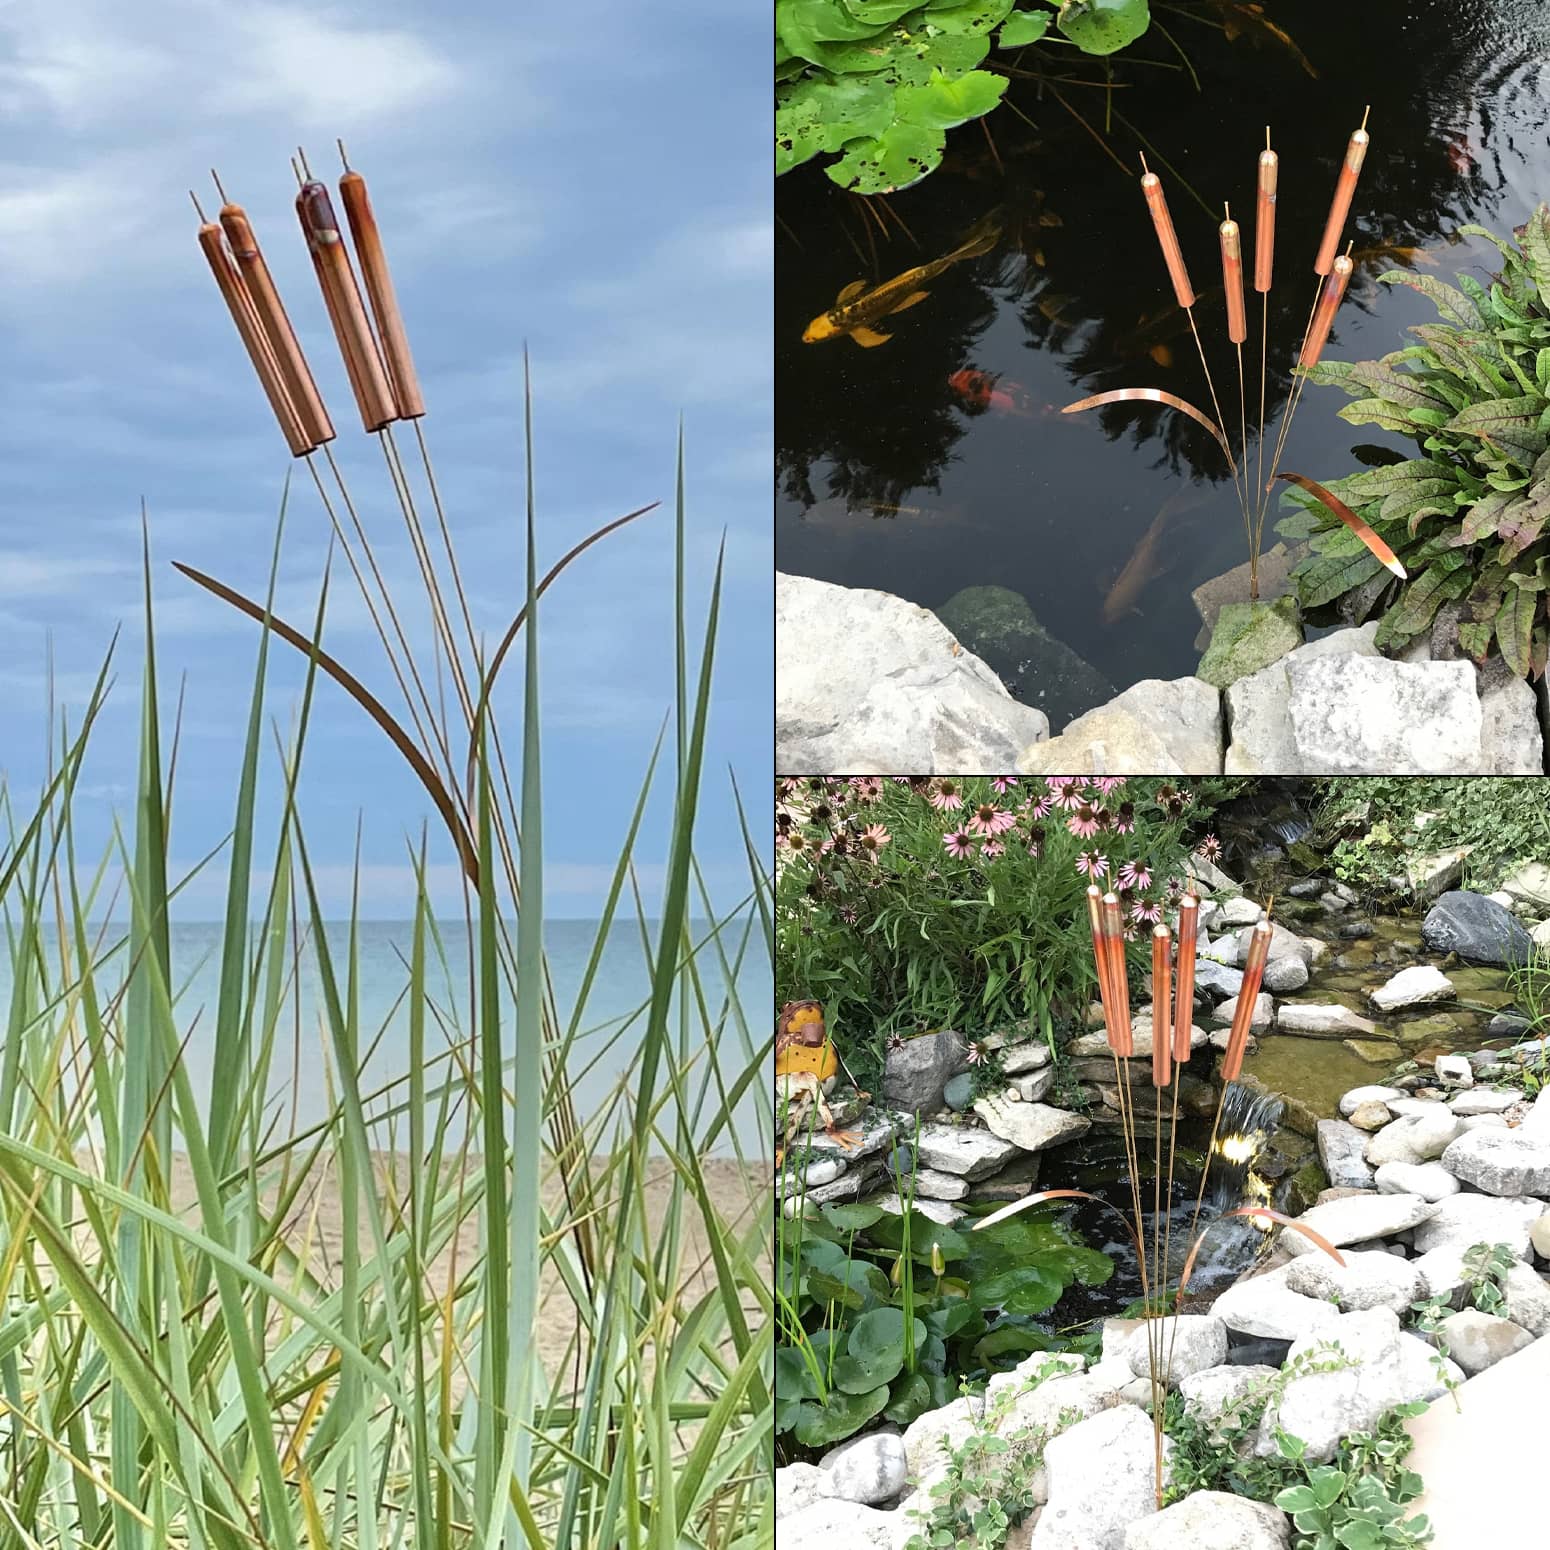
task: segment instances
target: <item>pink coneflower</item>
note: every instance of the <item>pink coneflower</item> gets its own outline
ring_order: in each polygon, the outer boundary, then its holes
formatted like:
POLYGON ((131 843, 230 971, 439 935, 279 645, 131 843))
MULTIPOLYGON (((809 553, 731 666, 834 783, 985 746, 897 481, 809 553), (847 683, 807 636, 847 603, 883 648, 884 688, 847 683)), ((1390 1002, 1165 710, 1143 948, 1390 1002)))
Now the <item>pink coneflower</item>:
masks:
POLYGON ((891 1053, 903 1050, 906 1041, 901 1033, 893 1032, 886 1039, 886 1050, 891 1053))
POLYGON ((839 912, 846 924, 854 925, 858 918, 857 912, 853 907, 847 906, 842 906, 839 912))
POLYGON ((858 799, 862 801, 868 801, 875 800, 881 793, 882 781, 880 777, 872 776, 852 778, 850 784, 858 799))
POLYGON ((998 794, 1004 794, 1011 788, 1018 784, 1017 777, 992 777, 991 782, 992 789, 998 794))
POLYGON ((982 1063, 986 1057, 986 1050, 976 1041, 970 1041, 966 1047, 966 1058, 969 1065, 976 1066, 982 1063))
POLYGON ((874 823, 866 827, 857 838, 857 844, 864 850, 875 855, 880 848, 890 842, 892 836, 883 824, 874 823))
POLYGON ((935 790, 929 799, 932 806, 943 811, 960 809, 963 804, 962 797, 955 782, 945 779, 938 782, 935 790))
POLYGON ((1043 826, 1039 824, 1033 824, 1029 829, 1027 839, 1027 847, 1031 858, 1038 859, 1042 855, 1046 832, 1043 826))
POLYGON ((1155 924, 1160 921, 1162 912, 1158 903, 1153 900, 1143 898, 1132 905, 1130 912, 1131 919, 1138 924, 1144 923, 1155 924))
POLYGON ((901 785, 906 785, 910 784, 910 778, 903 776, 888 777, 893 783, 901 785))
POLYGON ((1197 847, 1197 853, 1208 861, 1214 862, 1221 855, 1221 845, 1218 837, 1213 834, 1207 834, 1197 847))
POLYGON ((1121 833, 1133 832, 1135 825, 1133 804, 1126 802, 1121 804, 1114 815, 1113 826, 1116 832, 1121 833))
POLYGON ((1078 871, 1087 874, 1091 880, 1096 881, 1108 872, 1109 865, 1108 860, 1100 851, 1079 853, 1075 864, 1078 871))
POLYGON ((1176 905, 1182 897, 1184 887, 1178 878, 1171 878, 1168 882, 1166 889, 1166 898, 1169 905, 1176 905))
POLYGON ((1097 811, 1090 805, 1083 803, 1066 822, 1068 830, 1076 837, 1086 839, 1097 833, 1102 826, 1097 811))
POLYGON ((1093 777, 1090 784, 1099 792, 1106 795, 1123 787, 1127 781, 1124 777, 1093 777))
POLYGON ((1046 791, 1037 795, 1037 797, 1029 800, 1024 806, 1030 817, 1037 819, 1047 816, 1053 807, 1053 799, 1050 792, 1046 791))
POLYGON ((960 859, 970 857, 975 853, 976 837, 965 830, 947 832, 943 837, 944 847, 950 856, 960 859))
POLYGON ((987 837, 992 837, 1005 832, 1014 826, 1016 821, 1014 814, 989 803, 978 805, 973 816, 968 821, 968 828, 987 837))
POLYGON ((806 836, 799 830, 794 830, 790 833, 777 836, 777 845, 788 849, 794 853, 800 853, 807 849, 809 843, 806 836))
POLYGON ((1046 777, 1052 803, 1056 807, 1069 810, 1073 810, 1083 805, 1085 800, 1079 788, 1083 782, 1077 777, 1046 777))
POLYGON ((1122 865, 1117 875, 1118 886, 1123 889, 1144 889, 1150 886, 1151 876, 1149 868, 1143 863, 1128 861, 1122 865))
POLYGON ((989 860, 1003 855, 1006 847, 1000 841, 991 839, 984 842, 981 847, 981 855, 989 860))

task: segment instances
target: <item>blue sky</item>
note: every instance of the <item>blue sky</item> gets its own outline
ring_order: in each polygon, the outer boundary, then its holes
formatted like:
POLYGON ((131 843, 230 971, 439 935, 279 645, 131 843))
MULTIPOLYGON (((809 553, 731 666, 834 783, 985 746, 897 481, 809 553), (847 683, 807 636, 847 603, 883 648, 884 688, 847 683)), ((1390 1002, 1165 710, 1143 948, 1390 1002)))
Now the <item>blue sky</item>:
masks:
MULTIPOLYGON (((288 456, 198 250, 188 188, 214 209, 209 167, 248 210, 341 436, 334 446, 395 597, 416 595, 413 559, 378 447, 361 430, 293 214, 292 148, 302 144, 320 177, 337 179, 336 134, 369 181, 430 411, 424 423, 480 629, 497 638, 522 598, 521 348, 532 349, 541 566, 600 523, 671 492, 677 415, 687 422, 691 636, 697 645, 718 544, 726 531, 726 581, 700 851, 713 885, 730 902, 746 876, 726 770, 756 805, 770 761, 770 282, 767 16, 711 0, 590 11, 461 0, 231 5, 225 0, 4 0, 0 5, 0 394, 0 761, 17 807, 40 783, 51 669, 57 701, 79 707, 118 623, 117 682, 82 782, 83 837, 104 843, 133 793, 140 667, 139 501, 149 510, 164 704, 185 692, 172 851, 178 873, 229 829, 257 630, 170 570, 176 558, 261 595, 288 456)), ((672 526, 664 511, 589 551, 548 594, 542 616, 549 909, 586 916, 602 892, 671 691, 672 526)), ((356 707, 328 685, 320 689, 303 778, 302 816, 331 910, 346 901, 357 814, 364 816, 365 916, 397 917, 409 901, 403 846, 430 806, 356 707)), ((280 613, 309 624, 327 544, 326 517, 299 463, 278 586, 280 613)), ((325 643, 393 704, 390 681, 363 605, 341 569, 333 589, 325 643)), ((297 705, 298 663, 278 661, 269 706, 283 728, 297 705)), ((219 864, 189 886, 183 914, 214 916, 223 889, 219 864)), ((508 752, 517 757, 521 652, 505 674, 508 752)), ((668 816, 664 787, 645 860, 663 854, 668 816)), ((429 659, 429 621, 409 605, 404 620, 429 659)))

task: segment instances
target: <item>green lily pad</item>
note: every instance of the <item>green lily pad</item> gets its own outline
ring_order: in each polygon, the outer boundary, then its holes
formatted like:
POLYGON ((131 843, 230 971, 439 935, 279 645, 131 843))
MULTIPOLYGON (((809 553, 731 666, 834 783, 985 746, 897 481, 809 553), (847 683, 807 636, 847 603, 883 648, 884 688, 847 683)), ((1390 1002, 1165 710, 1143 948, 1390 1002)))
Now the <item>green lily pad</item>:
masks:
POLYGON ((1106 56, 1124 47, 1144 34, 1150 23, 1148 0, 1066 0, 1056 20, 1059 30, 1086 53, 1106 56))

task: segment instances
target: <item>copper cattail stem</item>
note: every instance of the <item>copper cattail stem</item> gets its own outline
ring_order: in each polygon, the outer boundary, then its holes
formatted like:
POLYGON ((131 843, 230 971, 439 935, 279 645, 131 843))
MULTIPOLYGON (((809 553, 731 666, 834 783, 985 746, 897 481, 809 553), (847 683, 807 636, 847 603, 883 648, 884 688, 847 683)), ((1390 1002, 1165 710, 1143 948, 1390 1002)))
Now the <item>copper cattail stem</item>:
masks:
POLYGON ((304 183, 296 199, 297 210, 364 426, 368 432, 376 432, 396 417, 394 397, 366 318, 355 276, 342 240, 326 187, 315 180, 304 183))
POLYGON ((1268 921, 1262 919, 1254 926, 1242 984, 1237 1002, 1221 1073, 1224 1084, 1236 1080, 1241 1070, 1252 1017, 1268 954, 1272 931, 1268 921))
MULTIPOLYGON (((1160 180, 1148 170, 1144 169, 1141 185, 1178 303, 1185 310, 1193 306, 1195 298, 1160 180)), ((1144 155, 1141 162, 1145 169, 1144 155)))
POLYGON ((1307 369, 1316 365, 1327 342, 1336 311, 1345 293, 1353 268, 1351 257, 1343 255, 1334 260, 1332 270, 1324 280, 1309 335, 1301 353, 1299 364, 1307 369))
POLYGON ((1153 1086, 1165 1087, 1170 1083, 1172 1054, 1171 1021, 1172 1002, 1171 969, 1171 934, 1166 924, 1159 924, 1154 928, 1152 973, 1153 1043, 1153 1086))
POLYGON ((219 219, 290 398, 308 439, 315 445, 334 440, 335 432, 244 208, 227 200, 220 210, 219 219))
POLYGON ((1365 128, 1367 109, 1360 127, 1350 136, 1315 264, 1315 272, 1325 276, 1330 272, 1340 241, 1369 141, 1365 128))
POLYGON ((378 334, 399 419, 414 419, 426 413, 408 341, 364 177, 348 168, 338 184, 378 334))
POLYGON ((1186 893, 1180 902, 1175 993, 1172 1026, 1174 1063, 1181 1066, 1188 1062, 1193 1021, 1193 1003, 1196 949, 1198 937, 1198 901, 1194 893, 1186 893))
POLYGON ((315 449, 290 398, 242 277, 226 247, 221 225, 206 220, 199 228, 198 240, 292 455, 298 457, 305 456, 315 449))

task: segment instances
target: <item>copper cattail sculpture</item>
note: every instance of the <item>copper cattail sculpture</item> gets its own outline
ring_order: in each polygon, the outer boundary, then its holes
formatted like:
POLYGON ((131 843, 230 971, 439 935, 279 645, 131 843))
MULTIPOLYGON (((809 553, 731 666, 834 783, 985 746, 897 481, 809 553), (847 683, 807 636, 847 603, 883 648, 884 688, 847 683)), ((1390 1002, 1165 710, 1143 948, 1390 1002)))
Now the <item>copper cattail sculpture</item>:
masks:
POLYGON ((1196 297, 1160 179, 1141 157, 1143 194, 1175 299, 1189 319, 1214 413, 1209 416, 1180 397, 1157 388, 1123 388, 1096 394, 1064 406, 1065 414, 1120 402, 1155 402, 1182 412, 1210 431, 1226 456, 1241 506, 1249 548, 1249 595, 1252 602, 1259 597, 1258 565, 1269 494, 1278 478, 1300 485, 1330 509, 1386 567, 1402 579, 1407 573, 1373 530, 1314 480, 1279 473, 1279 462, 1307 374, 1318 361, 1349 278, 1349 260, 1336 257, 1369 143, 1366 112, 1349 139, 1314 264, 1320 282, 1297 351, 1293 384, 1276 440, 1268 479, 1264 478, 1265 402, 1268 353, 1268 300, 1274 268, 1275 222, 1279 161, 1266 133, 1266 147, 1259 155, 1256 182, 1254 285, 1261 295, 1262 325, 1260 411, 1255 485, 1251 491, 1248 479, 1246 390, 1241 349, 1247 338, 1241 232, 1227 205, 1218 232, 1225 297, 1227 336, 1237 355, 1240 391, 1240 443, 1236 452, 1231 443, 1194 315, 1196 297))
MULTIPOLYGON (((1118 1216, 1136 1250, 1146 1324, 1154 1438, 1154 1487, 1159 1510, 1163 1502, 1163 1402, 1170 1380, 1175 1319, 1168 1325, 1168 1279, 1178 1093, 1190 1054, 1195 951, 1198 934, 1198 900, 1191 890, 1180 899, 1177 964, 1172 955, 1173 933, 1165 923, 1154 928, 1151 945, 1152 1003, 1151 1083, 1154 1089, 1154 1200, 1149 1219, 1143 1212, 1138 1179, 1136 1126, 1128 1073, 1118 1062, 1134 1051, 1118 897, 1092 886, 1087 894, 1095 967, 1107 1041, 1116 1063, 1117 1098, 1130 1176, 1132 1214, 1085 1191, 1064 1188, 1040 1191, 1008 1205, 975 1222, 978 1231, 1019 1212, 1050 1201, 1082 1199, 1118 1216), (1162 1195, 1161 1093, 1173 1088, 1173 1111, 1166 1158, 1168 1198, 1162 1195)), ((1175 1306, 1188 1287, 1201 1246, 1216 1222, 1197 1232, 1210 1158, 1215 1152, 1228 1085, 1240 1075, 1254 1009, 1273 937, 1269 919, 1262 919, 1252 928, 1241 987, 1221 1068, 1221 1085, 1190 1232, 1190 1244, 1174 1294, 1175 1306)), ((1266 1206, 1257 1204, 1228 1210, 1217 1221, 1240 1216, 1293 1228, 1343 1266, 1340 1252, 1317 1231, 1266 1206)))

